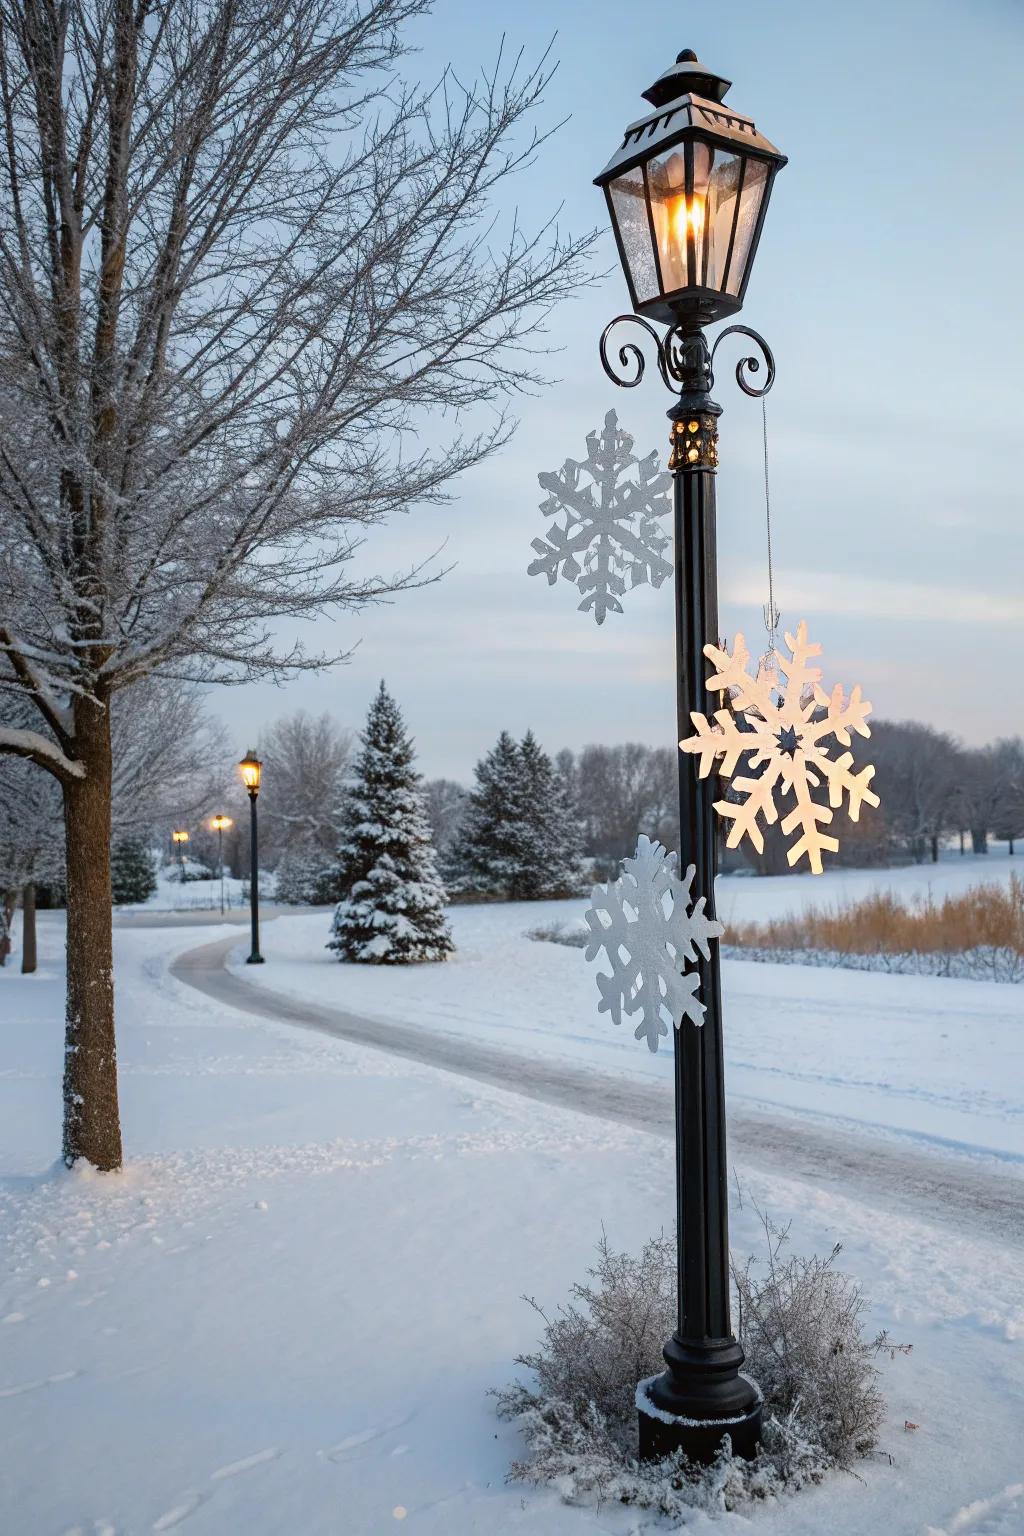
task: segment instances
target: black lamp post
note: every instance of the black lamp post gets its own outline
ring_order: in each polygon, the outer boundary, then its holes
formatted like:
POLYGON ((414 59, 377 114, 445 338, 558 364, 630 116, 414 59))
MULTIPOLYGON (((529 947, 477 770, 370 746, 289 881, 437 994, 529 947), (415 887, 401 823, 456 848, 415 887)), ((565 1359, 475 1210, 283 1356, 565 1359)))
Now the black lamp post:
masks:
POLYGON ((218 834, 218 858, 220 885, 220 906, 221 916, 225 911, 225 894, 223 848, 223 831, 233 825, 233 820, 220 812, 212 818, 211 826, 218 834))
POLYGON ((257 801, 261 780, 262 763, 251 749, 240 762, 239 767, 250 801, 250 895, 251 917, 251 952, 246 961, 250 964, 264 963, 259 946, 258 842, 257 801))
POLYGON ((177 848, 178 852, 181 884, 185 882, 184 848, 191 836, 187 830, 181 829, 172 831, 172 841, 177 848))
MULTIPOLYGON (((608 357, 608 334, 618 323, 638 323, 654 341, 661 379, 677 398, 668 412, 674 492, 678 736, 691 734, 691 712, 714 713, 706 686, 705 642, 718 640, 715 488, 720 407, 711 397, 713 353, 724 336, 740 331, 758 344, 768 372, 760 390, 749 382, 760 362, 747 356, 735 368, 740 387, 749 395, 765 394, 774 380, 774 361, 764 340, 744 326, 727 326, 710 350, 703 327, 740 310, 775 176, 786 160, 747 117, 721 104, 730 83, 706 69, 689 49, 643 94, 654 110, 627 128, 622 145, 595 183, 604 190, 635 315, 620 316, 605 329, 600 349, 604 369, 617 384, 633 388, 644 374, 641 348, 629 342, 618 349, 618 372, 608 357), (669 326, 663 337, 639 315, 669 326)), ((681 1448, 692 1460, 710 1460, 727 1434, 736 1453, 751 1456, 761 1433, 761 1397, 756 1385, 740 1374, 744 1356, 730 1322, 726 1147, 720 978, 717 947, 709 961, 699 960, 700 994, 707 1010, 703 1028, 684 1022, 675 1035, 678 1291, 677 1328, 663 1349, 667 1369, 638 1395, 641 1458, 655 1459, 681 1448)), ((681 865, 696 865, 694 898, 703 897, 713 917, 717 848, 713 781, 699 779, 697 758, 679 753, 681 865)))

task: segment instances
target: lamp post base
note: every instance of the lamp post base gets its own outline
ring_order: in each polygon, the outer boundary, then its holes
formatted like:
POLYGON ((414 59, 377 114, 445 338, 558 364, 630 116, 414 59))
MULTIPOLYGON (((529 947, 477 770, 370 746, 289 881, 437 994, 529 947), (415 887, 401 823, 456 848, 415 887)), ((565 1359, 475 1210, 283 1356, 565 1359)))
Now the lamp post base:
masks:
POLYGON ((763 1401, 759 1388, 745 1376, 733 1375, 725 1401, 710 1415, 693 1410, 693 1396, 679 1393, 677 1380, 670 1370, 638 1383, 636 1394, 639 1430, 639 1456, 641 1461, 660 1460, 681 1450, 691 1462, 706 1464, 712 1462, 726 1438, 730 1440, 733 1453, 748 1460, 755 1456, 761 1438, 763 1401))
POLYGON ((246 962, 248 964, 260 964, 264 963, 264 957, 260 954, 250 954, 246 962))

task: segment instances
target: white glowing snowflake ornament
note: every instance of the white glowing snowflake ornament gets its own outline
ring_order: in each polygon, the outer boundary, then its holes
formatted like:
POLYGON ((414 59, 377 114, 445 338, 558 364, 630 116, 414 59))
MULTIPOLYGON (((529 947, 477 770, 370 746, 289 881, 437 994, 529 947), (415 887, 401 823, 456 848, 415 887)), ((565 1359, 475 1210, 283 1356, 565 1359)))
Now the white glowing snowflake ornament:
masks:
POLYGON ((539 485, 549 494, 539 509, 550 517, 565 513, 565 524, 552 523, 545 538, 531 541, 538 558, 529 564, 528 574, 544 574, 552 586, 559 576, 577 584, 583 596, 579 609, 593 612, 596 622, 602 625, 608 611, 622 612, 621 597, 628 588, 648 583, 657 588, 672 572, 672 565, 663 555, 670 542, 656 520, 671 511, 670 474, 658 470, 656 451, 639 460, 632 454, 633 437, 618 428, 616 411, 606 414, 603 432, 594 431, 587 436, 587 458, 583 461, 568 459, 559 471, 538 474, 539 485))
POLYGON ((808 665, 809 658, 820 655, 821 647, 808 641, 806 624, 801 621, 796 636, 784 636, 792 657, 762 657, 754 677, 746 670, 749 657, 742 634, 737 635, 732 654, 711 643, 704 646, 704 654, 716 667, 707 689, 730 693, 730 705, 716 711, 713 723, 697 711, 691 715, 697 733, 679 743, 684 752, 700 755, 699 777, 708 777, 715 760, 741 798, 715 802, 715 809, 732 824, 726 844, 732 849, 746 834, 760 853, 765 845, 758 816, 771 826, 780 818, 777 799, 791 795, 794 803, 781 820, 782 834, 801 833, 786 855, 791 867, 805 854, 814 873, 822 873, 822 852, 839 850, 838 838, 822 833, 846 798, 849 818, 856 823, 862 804, 878 807, 880 798, 868 787, 875 771, 871 765, 852 773, 853 755, 849 750, 831 758, 829 736, 848 749, 852 731, 866 738, 871 735, 865 719, 872 709, 856 685, 847 700, 840 684, 829 694, 820 686, 821 668, 808 665), (746 754, 749 768, 762 770, 758 776, 732 776, 746 754), (829 805, 814 801, 811 790, 827 785, 829 805), (775 668, 786 676, 783 687, 775 668))
POLYGON ((584 957, 594 961, 603 949, 613 973, 597 975, 601 999, 598 1012, 609 1012, 615 1024, 621 1024, 623 1015, 643 1014, 634 1038, 645 1039, 651 1052, 657 1052, 659 1039, 668 1035, 668 1019, 678 1029, 686 1016, 696 1025, 704 1024, 705 1005, 696 994, 701 980, 698 971, 683 969, 697 960, 697 950, 709 960, 711 939, 722 936, 724 925, 704 915, 705 897, 700 897, 691 907, 694 866, 690 865, 683 880, 676 877, 677 855, 667 853, 662 845, 641 834, 634 857, 623 860, 623 874, 613 883, 595 886, 585 919, 591 932, 584 957))

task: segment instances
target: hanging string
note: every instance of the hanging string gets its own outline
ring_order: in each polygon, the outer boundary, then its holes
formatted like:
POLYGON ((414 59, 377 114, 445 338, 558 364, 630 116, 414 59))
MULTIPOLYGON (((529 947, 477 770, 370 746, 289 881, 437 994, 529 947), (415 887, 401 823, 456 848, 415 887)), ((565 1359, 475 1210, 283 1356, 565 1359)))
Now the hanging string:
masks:
POLYGON ((766 665, 774 669, 778 632, 781 616, 775 604, 772 539, 766 410, 765 397, 761 396, 762 418, 764 482, 768 563, 768 603, 763 609, 765 627, 768 634, 768 648, 763 659, 766 665))

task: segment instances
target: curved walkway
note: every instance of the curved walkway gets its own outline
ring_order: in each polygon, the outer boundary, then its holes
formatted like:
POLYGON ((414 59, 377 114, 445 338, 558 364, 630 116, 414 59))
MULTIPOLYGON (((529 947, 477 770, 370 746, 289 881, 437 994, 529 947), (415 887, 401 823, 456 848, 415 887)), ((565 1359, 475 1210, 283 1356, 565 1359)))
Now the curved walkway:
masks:
MULTIPOLYGON (((921 1150, 898 1137, 875 1138, 869 1129, 854 1132, 792 1116, 774 1115, 732 1105, 729 1121, 730 1148, 739 1161, 856 1195, 870 1205, 909 1212, 992 1239, 1024 1246, 1024 1176, 993 1169, 991 1162, 921 1150)), ((241 940, 233 936, 184 952, 170 966, 172 976, 223 1004, 254 1016, 309 1028, 491 1085, 513 1093, 662 1136, 674 1135, 672 1091, 668 1084, 597 1073, 557 1060, 523 1056, 465 1037, 456 1037, 402 1022, 382 1022, 254 986, 224 967, 228 954, 241 940)))

